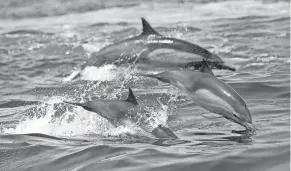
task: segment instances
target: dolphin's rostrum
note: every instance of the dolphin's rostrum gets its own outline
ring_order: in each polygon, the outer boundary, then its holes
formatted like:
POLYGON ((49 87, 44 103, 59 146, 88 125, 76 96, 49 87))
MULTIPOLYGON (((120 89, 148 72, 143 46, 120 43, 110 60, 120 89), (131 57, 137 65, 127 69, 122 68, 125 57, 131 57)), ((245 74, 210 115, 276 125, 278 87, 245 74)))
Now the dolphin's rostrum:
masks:
POLYGON ((168 128, 162 124, 158 123, 151 117, 149 112, 141 108, 138 103, 130 87, 128 97, 126 100, 96 100, 90 101, 83 103, 78 103, 64 102, 70 104, 80 106, 86 110, 96 113, 108 120, 111 124, 115 126, 124 125, 124 126, 128 124, 128 122, 134 123, 138 123, 141 128, 147 132, 149 132, 157 138, 162 139, 177 139, 177 136, 168 128))

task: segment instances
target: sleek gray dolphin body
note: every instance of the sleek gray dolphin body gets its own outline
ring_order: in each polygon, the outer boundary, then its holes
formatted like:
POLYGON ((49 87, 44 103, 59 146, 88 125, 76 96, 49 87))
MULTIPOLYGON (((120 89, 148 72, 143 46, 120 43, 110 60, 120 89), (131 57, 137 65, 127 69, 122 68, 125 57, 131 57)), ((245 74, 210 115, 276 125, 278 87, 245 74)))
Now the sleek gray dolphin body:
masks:
POLYGON ((160 139, 177 139, 178 137, 168 128, 161 124, 158 125, 153 129, 150 122, 154 122, 147 111, 140 108, 133 93, 129 87, 129 94, 127 100, 98 100, 90 101, 83 103, 78 103, 64 102, 74 105, 80 106, 89 111, 97 113, 101 116, 108 120, 111 124, 115 126, 124 125, 124 126, 128 124, 128 122, 134 123, 138 122, 140 127, 144 130, 151 133, 151 134, 160 139))
POLYGON ((207 60, 212 68, 222 69, 226 69, 230 70, 235 71, 235 69, 223 64, 224 62, 220 57, 199 46, 189 42, 174 38, 168 37, 163 36, 153 29, 147 21, 142 17, 143 32, 139 35, 132 38, 126 39, 113 44, 106 47, 95 53, 92 53, 90 58, 88 59, 86 63, 81 66, 78 71, 71 75, 67 80, 71 80, 80 75, 80 72, 87 66, 95 66, 99 67, 105 64, 113 64, 118 65, 132 63, 143 63, 152 64, 161 63, 158 65, 170 65, 173 67, 185 68, 192 67, 196 68, 201 66, 202 59, 207 60), (150 53, 159 49, 170 49, 188 53, 195 54, 188 59, 183 61, 178 57, 174 60, 169 59, 168 61, 163 60, 149 59, 148 56, 150 53))
POLYGON ((156 78, 163 82, 169 83, 181 89, 197 104, 209 111, 220 115, 227 119, 236 123, 246 128, 246 132, 253 132, 257 129, 252 125, 252 119, 251 114, 245 102, 235 90, 227 84, 220 80, 215 77, 212 72, 208 66, 206 61, 203 61, 203 66, 201 71, 167 71, 154 75, 148 75, 140 74, 148 77, 156 78))

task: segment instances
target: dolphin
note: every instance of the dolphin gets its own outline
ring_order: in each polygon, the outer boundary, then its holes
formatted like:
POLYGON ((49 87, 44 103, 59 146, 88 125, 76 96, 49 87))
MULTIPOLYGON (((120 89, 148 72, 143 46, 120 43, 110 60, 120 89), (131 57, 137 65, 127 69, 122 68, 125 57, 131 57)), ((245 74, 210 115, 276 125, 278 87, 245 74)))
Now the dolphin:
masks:
POLYGON ((163 82, 172 84, 182 90, 193 100, 195 104, 199 105, 210 112, 218 114, 225 118, 242 126, 246 128, 246 132, 255 132, 256 129, 252 123, 252 117, 250 112, 245 102, 242 98, 232 87, 220 80, 215 77, 208 65, 204 59, 203 64, 201 71, 179 71, 175 70, 171 71, 166 71, 158 74, 150 75, 142 74, 138 74, 147 77, 155 78, 163 82))
POLYGON ((83 103, 74 103, 63 101, 66 103, 73 105, 80 106, 86 110, 97 113, 101 116, 108 120, 111 124, 115 126, 124 125, 124 126, 128 124, 128 122, 135 123, 139 123, 141 128, 147 132, 149 132, 157 138, 162 139, 176 139, 178 138, 170 129, 165 126, 161 124, 156 124, 153 119, 147 111, 139 107, 138 103, 130 87, 128 97, 126 100, 98 100, 90 101, 83 103))
POLYGON ((78 69, 65 79, 66 82, 73 79, 80 75, 81 71, 87 66, 94 66, 99 67, 105 64, 113 64, 118 65, 132 63, 145 63, 154 64, 159 62, 165 65, 172 64, 176 67, 180 67, 184 68, 191 67, 201 64, 201 58, 209 61, 212 68, 222 69, 226 69, 230 70, 235 71, 235 68, 224 65, 224 61, 220 57, 197 45, 186 41, 174 38, 168 37, 163 36, 155 30, 152 27, 144 18, 141 18, 142 22, 143 30, 141 34, 137 36, 127 39, 120 41, 105 47, 98 52, 92 53, 89 59, 78 69), (161 61, 154 59, 150 60, 148 57, 149 53, 159 49, 170 49, 188 53, 193 54, 194 57, 181 61, 181 59, 170 60, 167 62, 163 60, 161 61))

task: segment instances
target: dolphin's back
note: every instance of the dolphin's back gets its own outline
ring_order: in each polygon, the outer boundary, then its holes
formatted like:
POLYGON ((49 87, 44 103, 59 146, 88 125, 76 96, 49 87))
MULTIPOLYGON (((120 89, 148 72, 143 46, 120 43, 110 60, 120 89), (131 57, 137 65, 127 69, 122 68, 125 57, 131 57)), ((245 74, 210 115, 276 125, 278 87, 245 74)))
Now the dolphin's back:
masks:
POLYGON ((90 101, 85 103, 86 106, 97 113, 104 117, 108 119, 120 119, 126 116, 123 116, 130 110, 136 108, 136 106, 128 102, 120 100, 96 100, 94 101, 90 101))
POLYGON ((224 61, 218 56, 210 52, 206 49, 201 47, 198 45, 182 40, 174 38, 161 36, 157 35, 159 36, 153 36, 154 39, 148 41, 148 46, 150 46, 152 50, 153 49, 161 49, 165 48, 166 49, 173 49, 178 51, 185 52, 192 54, 199 55, 203 58, 209 61, 223 63, 224 61))
POLYGON ((142 53, 147 51, 147 46, 146 48, 145 43, 141 36, 136 36, 138 37, 135 37, 118 42, 117 42, 102 49, 98 52, 92 54, 89 60, 92 60, 89 62, 85 64, 88 65, 93 65, 98 67, 106 63, 111 64, 115 64, 117 65, 129 63, 134 63, 141 54, 142 57, 142 53))

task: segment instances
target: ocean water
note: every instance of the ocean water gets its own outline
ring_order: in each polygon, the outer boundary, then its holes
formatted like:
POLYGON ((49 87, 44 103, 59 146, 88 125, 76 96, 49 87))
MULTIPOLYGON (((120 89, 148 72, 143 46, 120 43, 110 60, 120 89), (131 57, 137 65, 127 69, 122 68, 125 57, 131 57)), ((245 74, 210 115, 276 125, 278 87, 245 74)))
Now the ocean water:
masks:
POLYGON ((37 1, 31 0, 0 1, 0 156, 0 171, 25 170, 137 170, 186 170, 205 171, 209 170, 222 171, 284 171, 290 169, 290 2, 273 0, 221 1, 181 1, 175 0, 165 1, 140 1, 136 0, 106 1, 88 0, 84 1, 46 0, 37 1), (116 67, 112 65, 106 65, 99 68, 87 67, 80 80, 63 83, 62 79, 87 60, 89 54, 117 41, 141 34, 141 17, 145 17, 154 28, 161 34, 193 42, 221 56, 226 63, 236 68, 237 72, 213 70, 221 79, 232 86, 245 100, 252 114, 254 125, 259 129, 252 137, 231 133, 233 129, 241 131, 242 127, 211 113, 192 103, 183 92, 172 86, 152 79, 137 76, 135 72, 144 72, 144 68, 130 69, 126 67, 116 67), (156 119, 170 127, 179 138, 178 140, 158 140, 145 137, 143 132, 137 131, 131 127, 121 127, 115 128, 107 121, 94 113, 63 103, 63 101, 86 101, 94 98, 103 99, 126 99, 128 86, 132 88, 140 104, 147 108, 156 119), (137 135, 133 137, 126 134, 130 132, 137 135))

